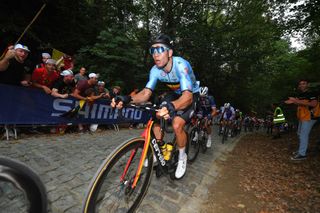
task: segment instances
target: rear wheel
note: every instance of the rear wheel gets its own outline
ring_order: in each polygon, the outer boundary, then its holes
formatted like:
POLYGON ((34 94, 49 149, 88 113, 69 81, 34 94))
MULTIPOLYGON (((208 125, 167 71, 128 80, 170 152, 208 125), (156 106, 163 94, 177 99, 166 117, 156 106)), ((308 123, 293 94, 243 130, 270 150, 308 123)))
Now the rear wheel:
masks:
POLYGON ((101 165, 90 184, 89 189, 86 194, 83 206, 83 213, 104 212, 134 212, 140 204, 146 193, 150 183, 153 165, 153 159, 151 147, 150 146, 146 157, 147 161, 144 164, 138 181, 136 187, 132 188, 132 183, 133 183, 143 150, 144 142, 144 138, 134 138, 120 145, 101 165))
POLYGON ((208 148, 207 147, 208 134, 206 130, 204 130, 203 133, 203 137, 200 139, 202 140, 201 143, 201 147, 202 153, 205 153, 206 152, 208 148))

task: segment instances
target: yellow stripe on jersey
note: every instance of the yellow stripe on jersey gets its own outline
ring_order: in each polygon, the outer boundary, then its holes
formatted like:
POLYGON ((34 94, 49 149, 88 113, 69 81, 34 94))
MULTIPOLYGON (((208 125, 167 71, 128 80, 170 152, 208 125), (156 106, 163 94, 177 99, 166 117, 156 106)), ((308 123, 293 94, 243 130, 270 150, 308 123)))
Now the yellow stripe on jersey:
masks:
POLYGON ((166 86, 167 86, 172 90, 176 90, 180 89, 180 83, 175 83, 177 84, 166 84, 166 86))

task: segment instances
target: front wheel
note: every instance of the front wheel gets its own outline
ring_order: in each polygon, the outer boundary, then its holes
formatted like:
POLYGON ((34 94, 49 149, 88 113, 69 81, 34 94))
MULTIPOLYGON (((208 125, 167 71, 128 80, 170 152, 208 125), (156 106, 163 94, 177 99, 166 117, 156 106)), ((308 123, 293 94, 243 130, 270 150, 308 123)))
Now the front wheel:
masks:
POLYGON ((195 126, 193 126, 189 131, 188 138, 188 142, 186 148, 187 155, 188 157, 188 161, 190 162, 194 162, 198 155, 200 146, 199 141, 199 129, 195 126), (196 135, 197 133, 197 137, 196 135))
POLYGON ((229 130, 228 126, 225 126, 225 127, 222 133, 222 144, 224 144, 228 137, 228 134, 229 130))
POLYGON ((13 212, 47 213, 47 195, 45 187, 39 176, 33 171, 30 167, 23 163, 10 158, 4 157, 0 157, 0 181, 1 195, 0 204, 2 209, 0 212, 13 212), (18 206, 16 210, 14 206, 18 206))
POLYGON ((118 147, 101 165, 91 182, 88 190, 85 196, 82 212, 86 213, 105 212, 134 212, 140 204, 146 193, 150 183, 153 165, 153 160, 152 151, 150 145, 146 158, 148 162, 144 162, 137 185, 133 189, 132 184, 135 177, 142 154, 144 143, 144 138, 136 138, 125 142, 118 147))

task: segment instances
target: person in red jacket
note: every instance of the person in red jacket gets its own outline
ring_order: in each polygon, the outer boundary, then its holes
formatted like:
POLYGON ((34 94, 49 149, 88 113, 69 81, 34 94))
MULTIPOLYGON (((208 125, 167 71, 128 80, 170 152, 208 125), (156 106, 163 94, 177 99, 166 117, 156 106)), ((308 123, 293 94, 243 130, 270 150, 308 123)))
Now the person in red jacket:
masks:
POLYGON ((59 73, 55 70, 56 68, 56 61, 52 59, 47 59, 46 62, 45 67, 41 68, 36 68, 33 73, 32 76, 32 80, 33 86, 44 90, 47 94, 51 94, 51 89, 55 81, 58 80, 59 76, 59 73))

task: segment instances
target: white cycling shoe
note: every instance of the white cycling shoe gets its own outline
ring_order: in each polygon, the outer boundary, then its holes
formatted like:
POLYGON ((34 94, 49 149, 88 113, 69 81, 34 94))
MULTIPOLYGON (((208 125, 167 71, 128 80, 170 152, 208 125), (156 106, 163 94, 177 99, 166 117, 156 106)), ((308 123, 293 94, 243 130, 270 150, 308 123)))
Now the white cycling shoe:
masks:
POLYGON ((211 139, 208 139, 206 145, 207 148, 210 148, 212 144, 212 143, 211 139))
POLYGON ((185 153, 183 158, 178 160, 178 164, 175 172, 175 177, 176 179, 180 179, 185 175, 187 164, 187 154, 185 153))
POLYGON ((195 132, 194 136, 195 137, 191 140, 196 141, 198 140, 198 132, 195 132))

